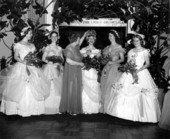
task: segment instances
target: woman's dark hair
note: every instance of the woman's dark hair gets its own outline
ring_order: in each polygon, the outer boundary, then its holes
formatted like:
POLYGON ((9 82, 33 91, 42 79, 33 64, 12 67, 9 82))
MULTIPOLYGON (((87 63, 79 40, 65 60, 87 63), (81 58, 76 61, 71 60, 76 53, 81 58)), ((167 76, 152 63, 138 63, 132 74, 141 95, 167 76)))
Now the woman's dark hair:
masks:
POLYGON ((57 34, 55 35, 59 36, 58 32, 54 31, 51 31, 49 35, 51 39, 52 34, 57 34))
POLYGON ((132 39, 132 44, 135 38, 138 38, 142 47, 146 46, 145 45, 145 41, 144 40, 140 35, 137 34, 133 36, 132 39))
MULTIPOLYGON (((59 37, 59 35, 57 31, 51 31, 49 35, 49 40, 50 38, 49 43, 49 45, 52 41, 51 40, 51 36, 54 34, 58 35, 56 36, 59 37)), ((58 41, 55 43, 58 44, 58 41)))
POLYGON ((70 35, 68 39, 69 39, 70 43, 76 42, 79 37, 80 39, 80 34, 78 33, 74 33, 70 35))
POLYGON ((115 38, 116 43, 119 43, 120 37, 117 31, 115 30, 110 30, 109 33, 113 34, 115 38))

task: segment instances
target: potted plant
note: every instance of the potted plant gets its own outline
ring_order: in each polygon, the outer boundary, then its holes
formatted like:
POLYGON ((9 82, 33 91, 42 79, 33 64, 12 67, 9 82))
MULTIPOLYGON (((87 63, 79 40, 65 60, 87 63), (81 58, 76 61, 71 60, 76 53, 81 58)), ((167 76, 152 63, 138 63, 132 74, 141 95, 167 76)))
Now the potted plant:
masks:
POLYGON ((167 58, 167 56, 162 56, 162 53, 163 47, 159 48, 161 49, 157 49, 154 53, 151 53, 150 64, 149 70, 159 90, 158 95, 158 100, 160 104, 161 109, 162 108, 164 96, 167 89, 168 83, 167 79, 165 75, 165 69, 164 71, 163 66, 165 62, 165 61, 167 58))

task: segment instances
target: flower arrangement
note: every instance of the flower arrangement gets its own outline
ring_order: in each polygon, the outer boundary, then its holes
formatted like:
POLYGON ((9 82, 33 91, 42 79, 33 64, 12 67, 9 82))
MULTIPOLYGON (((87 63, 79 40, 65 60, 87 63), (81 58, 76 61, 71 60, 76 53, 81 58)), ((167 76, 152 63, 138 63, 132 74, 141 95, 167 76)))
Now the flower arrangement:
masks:
POLYGON ((51 61, 49 62, 56 63, 63 64, 64 62, 63 58, 60 56, 49 56, 51 57, 47 57, 46 60, 51 61))
POLYGON ((118 70, 122 72, 131 73, 132 76, 134 80, 133 84, 138 83, 138 76, 136 71, 138 70, 136 68, 137 66, 134 61, 131 60, 125 64, 120 66, 118 69, 118 70))
POLYGON ((105 55, 103 54, 99 57, 101 65, 104 66, 110 61, 111 61, 111 59, 110 55, 105 55))
POLYGON ((92 68, 97 69, 95 70, 100 71, 101 70, 101 66, 99 58, 97 56, 91 57, 88 55, 85 57, 83 57, 82 63, 83 61, 84 65, 83 69, 88 70, 90 70, 92 68))
POLYGON ((41 62, 43 61, 41 60, 37 57, 36 53, 33 53, 31 52, 29 53, 25 56, 24 60, 26 60, 26 65, 31 66, 39 67, 41 62))
POLYGON ((31 66, 40 67, 40 65, 42 62, 43 61, 38 58, 36 53, 33 53, 31 52, 27 54, 24 58, 25 61, 26 59, 26 70, 28 75, 31 75, 31 73, 28 68, 28 66, 31 66))

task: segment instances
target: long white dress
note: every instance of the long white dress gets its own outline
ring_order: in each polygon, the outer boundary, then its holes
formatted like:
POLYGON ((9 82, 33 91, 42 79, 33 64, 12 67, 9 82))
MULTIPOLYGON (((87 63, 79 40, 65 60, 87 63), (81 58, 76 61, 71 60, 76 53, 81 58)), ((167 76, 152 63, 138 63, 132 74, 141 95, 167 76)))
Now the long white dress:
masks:
MULTIPOLYGON (((45 99, 49 94, 49 90, 50 84, 46 78, 41 70, 33 66, 27 66, 25 64, 17 62, 11 69, 7 71, 7 75, 3 76, 0 76, 1 80, 3 82, 0 87, 1 89, 2 100, 0 108, 0 111, 8 115, 20 115, 24 117, 33 115, 37 115, 44 114, 45 109, 44 105, 44 101, 45 99), (27 73, 28 69, 30 73, 30 74, 27 73)), ((14 52, 18 51, 20 58, 23 60, 26 55, 30 52, 35 52, 35 48, 33 44, 31 48, 22 44, 18 43, 14 45, 14 52)))
MULTIPOLYGON (((63 66, 57 63, 52 64, 52 63, 50 64, 46 64, 43 68, 44 75, 46 76, 51 83, 50 91, 50 95, 48 97, 45 101, 45 114, 54 114, 59 113, 59 108, 61 96, 62 80, 63 76, 63 72, 61 71, 59 71, 58 66, 63 66)), ((62 50, 62 48, 58 46, 55 48, 54 48, 49 45, 48 45, 45 50, 46 54, 47 53, 46 57, 55 56, 61 56, 62 50)))
MULTIPOLYGON (((82 70, 83 89, 82 94, 82 103, 83 113, 88 114, 98 113, 101 105, 100 103, 101 97, 100 85, 98 81, 97 82, 98 75, 97 71, 94 69, 92 68, 88 70, 82 70)), ((91 48, 86 47, 86 48, 81 49, 81 52, 83 56, 86 56, 86 52, 89 50, 92 52, 89 54, 91 58, 100 53, 100 50, 97 49, 93 47, 91 48)))
MULTIPOLYGON (((106 113, 110 115, 118 117, 124 119, 135 121, 146 122, 150 122, 155 123, 159 121, 160 115, 161 114, 159 105, 157 97, 158 93, 158 89, 151 76, 148 70, 149 69, 144 69, 137 74, 139 79, 138 80, 138 85, 137 83, 133 84, 134 80, 131 74, 129 73, 123 73, 119 81, 113 86, 109 101, 108 102, 108 106, 106 110, 106 113)), ((137 68, 138 69, 142 67, 145 61, 144 57, 149 55, 149 54, 148 50, 144 49, 144 50, 139 52, 135 52, 133 48, 128 54, 128 59, 129 59, 133 58, 136 62, 137 68)))

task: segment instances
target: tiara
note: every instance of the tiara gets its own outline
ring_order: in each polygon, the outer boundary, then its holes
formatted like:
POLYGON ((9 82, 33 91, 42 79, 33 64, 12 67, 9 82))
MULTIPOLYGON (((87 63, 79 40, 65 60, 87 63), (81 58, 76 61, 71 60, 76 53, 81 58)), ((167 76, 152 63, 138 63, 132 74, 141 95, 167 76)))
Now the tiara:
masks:
POLYGON ((24 27, 21 31, 20 35, 23 36, 24 36, 26 31, 30 28, 32 27, 28 26, 26 27, 24 27))
POLYGON ((115 30, 110 30, 113 32, 117 35, 118 38, 120 38, 120 37, 117 31, 115 30))

